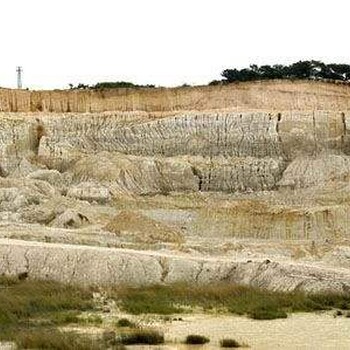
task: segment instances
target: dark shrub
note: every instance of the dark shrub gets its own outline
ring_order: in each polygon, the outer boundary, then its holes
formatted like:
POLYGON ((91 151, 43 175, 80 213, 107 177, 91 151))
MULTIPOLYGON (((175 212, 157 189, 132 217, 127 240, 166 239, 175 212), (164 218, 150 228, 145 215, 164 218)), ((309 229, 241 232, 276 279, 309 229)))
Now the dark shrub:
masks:
POLYGON ((222 339, 220 342, 220 346, 223 348, 236 348, 241 347, 241 346, 238 341, 234 340, 236 339, 225 338, 227 339, 222 339))
POLYGON ((121 318, 123 319, 119 319, 116 323, 116 326, 119 327, 125 327, 134 328, 135 326, 135 324, 126 318, 121 318))
POLYGON ((210 339, 204 336, 200 335, 188 335, 186 338, 185 343, 188 344, 205 344, 210 342, 210 339))
POLYGON ((119 341, 120 343, 125 345, 142 344, 155 345, 164 343, 164 335, 161 333, 157 331, 153 330, 140 329, 132 333, 126 334, 121 335, 119 341))

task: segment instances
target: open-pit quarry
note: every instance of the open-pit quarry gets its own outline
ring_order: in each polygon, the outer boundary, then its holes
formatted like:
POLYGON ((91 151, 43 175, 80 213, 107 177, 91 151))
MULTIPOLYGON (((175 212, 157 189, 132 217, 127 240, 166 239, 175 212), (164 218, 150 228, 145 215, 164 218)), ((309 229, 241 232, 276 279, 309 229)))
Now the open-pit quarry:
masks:
POLYGON ((139 286, 180 282, 196 285, 216 282, 251 286, 285 292, 293 291, 350 293, 350 228, 349 224, 350 190, 350 87, 346 85, 307 81, 267 81, 219 86, 176 88, 50 91, 0 90, 0 274, 83 285, 112 286, 123 284, 139 286))

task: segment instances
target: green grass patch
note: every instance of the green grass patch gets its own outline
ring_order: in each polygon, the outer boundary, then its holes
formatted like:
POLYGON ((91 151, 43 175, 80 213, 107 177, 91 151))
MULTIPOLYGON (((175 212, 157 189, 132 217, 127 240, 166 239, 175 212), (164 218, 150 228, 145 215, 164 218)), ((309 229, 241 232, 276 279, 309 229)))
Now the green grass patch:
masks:
POLYGON ((148 314, 150 313, 164 315, 180 313, 184 310, 175 304, 172 295, 172 288, 168 288, 163 286, 156 286, 158 285, 144 288, 123 288, 112 291, 112 296, 122 301, 123 308, 129 313, 137 315, 142 314, 148 314))
MULTIPOLYGON (((67 314, 62 317, 58 316, 58 323, 65 323, 70 316, 75 320, 76 316, 75 312, 88 310, 93 308, 92 293, 87 289, 80 288, 75 286, 68 286, 55 282, 23 280, 22 281, 11 278, 0 277, 0 329, 29 322, 27 321, 32 318, 41 318, 46 317, 51 318, 54 312, 58 314, 67 311, 72 311, 72 314, 67 314)), ((55 316, 52 321, 55 322, 55 316)))
POLYGON ((16 343, 19 349, 40 349, 63 350, 101 350, 105 349, 105 344, 100 343, 90 337, 81 335, 74 333, 61 332, 55 329, 32 328, 34 329, 15 329, 3 331, 0 336, 0 339, 4 341, 12 341, 16 343))
POLYGON ((34 281, 12 277, 0 276, 0 340, 5 341, 14 341, 17 345, 19 349, 52 349, 56 350, 65 349, 86 350, 105 349, 105 344, 88 337, 77 334, 62 332, 58 331, 55 327, 63 324, 80 323, 80 312, 93 309, 92 291, 75 286, 65 285, 56 282, 42 281, 34 281))
MULTIPOLYGON (((274 292, 251 287, 216 283, 217 284, 201 285, 175 284, 164 286, 122 287, 106 290, 108 297, 116 300, 119 306, 129 313, 134 314, 158 314, 163 316, 187 312, 200 307, 205 312, 222 312, 243 315, 256 319, 268 319, 285 318, 290 312, 310 312, 318 310, 350 310, 350 294, 307 294, 299 292, 288 293, 274 292)), ((91 289, 47 281, 20 280, 15 278, 0 277, 0 332, 9 327, 21 327, 25 325, 46 327, 56 325, 73 323, 98 325, 102 323, 102 317, 95 315, 82 317, 82 311, 93 311, 94 305, 91 289)))
POLYGON ((70 324, 77 324, 81 321, 79 317, 80 313, 79 311, 67 311, 65 312, 60 312, 52 313, 50 316, 46 315, 53 323, 57 325, 70 324))
POLYGON ((101 316, 97 315, 90 315, 86 317, 80 317, 78 321, 79 324, 89 324, 98 325, 103 323, 103 320, 101 316))
POLYGON ((269 320, 281 318, 287 318, 287 313, 283 310, 277 308, 277 307, 266 305, 262 305, 250 311, 248 314, 252 319, 263 320, 269 320))
POLYGON ((125 311, 134 314, 146 314, 151 313, 165 315, 184 312, 189 308, 201 308, 205 311, 217 310, 246 316, 256 319, 270 319, 283 318, 287 317, 287 313, 296 312, 310 312, 320 310, 327 310, 335 308, 340 309, 349 309, 350 301, 350 294, 307 294, 300 292, 287 293, 267 291, 267 290, 250 287, 222 284, 198 286, 192 286, 184 284, 175 284, 167 286, 154 286, 135 288, 121 288, 111 292, 111 296, 117 300, 125 311))

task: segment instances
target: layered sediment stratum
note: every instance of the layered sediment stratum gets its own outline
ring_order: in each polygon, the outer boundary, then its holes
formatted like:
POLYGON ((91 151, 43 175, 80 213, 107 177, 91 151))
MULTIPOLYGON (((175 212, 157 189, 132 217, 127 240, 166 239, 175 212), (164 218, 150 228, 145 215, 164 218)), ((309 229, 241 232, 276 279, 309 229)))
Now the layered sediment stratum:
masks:
POLYGON ((350 105, 349 99, 350 93, 347 85, 305 81, 292 82, 288 81, 263 81, 252 83, 239 83, 234 85, 222 86, 183 87, 170 89, 166 88, 146 89, 115 89, 103 90, 31 91, 0 89, 0 110, 6 112, 56 112, 60 113, 75 112, 133 111, 159 112, 189 110, 204 110, 228 108, 243 108, 277 110, 334 110, 349 109, 350 105))
MULTIPOLYGON (((232 282, 253 284, 266 258, 272 261, 267 273, 261 274, 260 285, 281 290, 300 288, 307 290, 348 290, 347 282, 340 284, 341 274, 347 277, 346 248, 337 259, 331 254, 340 247, 347 247, 350 230, 348 223, 350 158, 350 86, 315 82, 295 82, 273 81, 211 87, 164 89, 121 89, 101 91, 46 91, 41 92, 0 90, 0 236, 70 244, 75 256, 88 253, 73 244, 95 245, 94 266, 113 266, 103 276, 104 282, 116 283, 125 279, 116 273, 118 256, 131 261, 139 249, 157 250, 161 248, 178 251, 182 267, 173 268, 171 279, 159 277, 156 269, 150 268, 150 283, 186 279, 199 284, 199 279, 193 278, 191 254, 180 255, 182 251, 193 252, 200 261, 208 259, 218 268, 225 265, 239 270, 227 278, 224 272, 216 277, 232 282), (131 255, 112 247, 135 249, 131 255), (245 262, 251 258, 257 259, 252 266, 245 262), (125 223, 112 224, 117 217, 125 223), (289 275, 301 276, 291 282, 289 275), (167 240, 175 231, 176 240, 167 240), (343 269, 339 275, 334 272, 338 267, 343 269), (111 262, 104 255, 116 258, 111 262), (224 254, 226 260, 218 259, 224 254)), ((11 265, 6 259, 0 264, 0 272, 16 273, 26 268, 14 261, 11 265)), ((54 273, 44 274, 39 267, 29 273, 35 277, 67 279, 54 273)), ((76 281, 89 281, 89 276, 80 273, 76 281)), ((202 282, 212 279, 203 269, 202 282)), ((23 251, 13 242, 19 259, 23 251)), ((72 263, 66 270, 78 268, 72 263)), ((100 282, 90 276, 92 284, 100 282)), ((30 266, 36 265, 34 255, 30 266)), ((7 250, 12 240, 6 242, 7 250)), ((136 283, 136 278, 126 281, 136 283)))

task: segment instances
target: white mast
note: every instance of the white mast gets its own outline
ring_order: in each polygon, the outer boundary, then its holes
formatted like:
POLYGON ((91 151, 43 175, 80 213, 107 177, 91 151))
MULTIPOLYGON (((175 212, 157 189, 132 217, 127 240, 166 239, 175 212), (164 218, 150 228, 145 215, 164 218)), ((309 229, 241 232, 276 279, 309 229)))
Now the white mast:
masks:
POLYGON ((17 87, 18 89, 22 89, 22 74, 23 70, 21 66, 19 66, 16 68, 17 76, 17 87))

